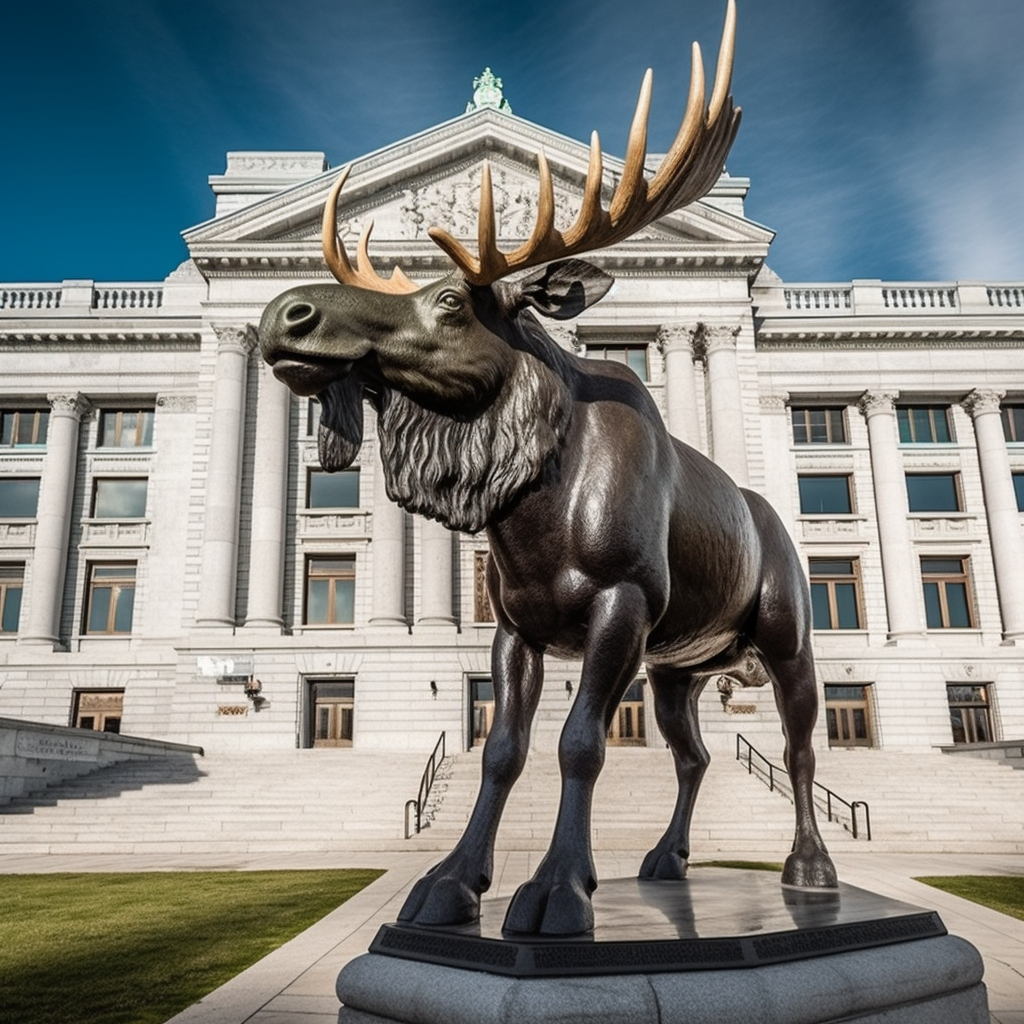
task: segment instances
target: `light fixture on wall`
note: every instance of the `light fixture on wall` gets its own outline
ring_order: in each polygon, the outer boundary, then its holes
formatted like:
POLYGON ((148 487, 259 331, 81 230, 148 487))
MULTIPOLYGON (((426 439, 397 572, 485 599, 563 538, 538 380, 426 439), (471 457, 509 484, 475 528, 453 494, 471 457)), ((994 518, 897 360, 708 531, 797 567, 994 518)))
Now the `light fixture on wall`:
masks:
POLYGON ((268 701, 261 695, 262 687, 261 681, 253 676, 249 676, 243 684, 243 688, 245 695, 253 704, 254 711, 259 711, 268 701))
POLYGON ((567 700, 571 700, 573 693, 573 685, 571 680, 565 680, 565 688, 567 695, 567 700))
POLYGON ((430 688, 433 699, 436 699, 438 694, 438 688, 435 680, 430 680, 430 688))

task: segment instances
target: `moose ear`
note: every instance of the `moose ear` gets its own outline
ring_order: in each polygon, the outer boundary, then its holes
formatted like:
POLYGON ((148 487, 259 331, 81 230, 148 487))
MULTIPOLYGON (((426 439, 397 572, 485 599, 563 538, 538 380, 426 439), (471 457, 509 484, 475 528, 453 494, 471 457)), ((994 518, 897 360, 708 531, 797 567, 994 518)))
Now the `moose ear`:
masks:
POLYGON ((512 299, 517 308, 529 305, 545 316, 557 319, 571 319, 605 296, 615 279, 590 263, 577 259, 569 259, 549 264, 515 282, 512 299))

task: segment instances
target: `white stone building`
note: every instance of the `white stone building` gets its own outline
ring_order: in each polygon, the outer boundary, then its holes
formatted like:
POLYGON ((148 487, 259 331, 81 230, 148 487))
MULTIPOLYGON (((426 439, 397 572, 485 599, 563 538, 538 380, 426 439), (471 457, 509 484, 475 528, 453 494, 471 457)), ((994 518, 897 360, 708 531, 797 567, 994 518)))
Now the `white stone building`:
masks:
MULTIPOLYGON (((0 716, 104 728, 225 748, 338 745, 427 752, 442 728, 456 749, 487 727, 490 623, 479 570, 486 542, 404 514, 383 497, 371 429, 354 470, 330 477, 317 471, 315 406, 290 394, 252 352, 251 331, 268 301, 291 285, 329 279, 320 253, 319 222, 326 193, 336 178, 320 153, 230 153, 225 173, 209 179, 217 200, 214 218, 184 233, 191 258, 160 283, 0 284, 0 716)), ((1024 283, 782 283, 765 264, 773 233, 743 216, 748 179, 724 175, 708 198, 589 258, 617 277, 612 293, 573 323, 549 329, 558 342, 590 357, 626 360, 646 380, 672 431, 772 501, 791 531, 810 572, 822 704, 818 742, 913 750, 1024 735, 1024 283)), ((501 240, 524 239, 534 222, 537 148, 546 149, 563 218, 579 204, 588 147, 507 113, 485 107, 356 160, 341 204, 342 231, 352 238, 374 218, 374 258, 426 283, 447 271, 447 259, 425 234, 431 224, 474 237, 480 163, 493 164, 501 240)), ((704 735, 723 746, 738 729, 777 747, 778 722, 770 692, 735 689, 724 679, 705 690, 704 735)), ((534 739, 552 744, 571 701, 579 667, 550 661, 534 739)), ((659 743, 641 680, 624 702, 614 731, 618 741, 659 743)), ((622 165, 608 159, 608 182, 622 165)))

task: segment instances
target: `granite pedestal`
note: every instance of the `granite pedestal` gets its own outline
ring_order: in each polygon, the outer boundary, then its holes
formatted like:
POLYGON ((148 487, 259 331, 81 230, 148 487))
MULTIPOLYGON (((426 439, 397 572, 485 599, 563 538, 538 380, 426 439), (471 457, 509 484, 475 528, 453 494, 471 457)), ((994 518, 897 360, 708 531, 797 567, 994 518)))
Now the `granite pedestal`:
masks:
POLYGON ((347 965, 338 977, 339 1024, 754 1024, 824 1024, 837 1021, 871 1024, 985 1024, 989 1021, 980 954, 967 942, 947 934, 938 914, 842 884, 837 893, 781 889, 775 873, 697 868, 683 883, 618 879, 603 882, 594 896, 596 929, 592 936, 561 939, 503 936, 500 931, 508 899, 484 901, 480 922, 461 928, 424 928, 389 924, 380 929, 368 953, 347 965))

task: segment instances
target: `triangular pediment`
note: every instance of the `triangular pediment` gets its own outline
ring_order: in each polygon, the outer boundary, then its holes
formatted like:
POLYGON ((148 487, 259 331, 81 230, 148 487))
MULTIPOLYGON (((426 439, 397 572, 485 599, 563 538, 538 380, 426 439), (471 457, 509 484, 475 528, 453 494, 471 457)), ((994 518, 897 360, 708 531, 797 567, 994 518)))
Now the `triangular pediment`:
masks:
MULTIPOLYGON (((351 247, 371 220, 376 247, 432 245, 426 230, 437 225, 459 238, 476 240, 481 169, 485 160, 491 165, 498 238, 503 242, 520 242, 528 237, 535 223, 538 188, 536 154, 543 148, 551 168, 556 204, 556 228, 569 227, 580 209, 589 156, 589 147, 512 115, 482 109, 355 160, 339 204, 338 232, 351 247)), ((264 244, 271 247, 319 245, 323 204, 340 171, 335 168, 185 232, 185 240, 194 254, 264 244)), ((664 217, 631 237, 630 244, 679 244, 766 247, 773 234, 761 226, 703 201, 664 217)), ((605 156, 605 205, 622 171, 621 161, 605 156)))

